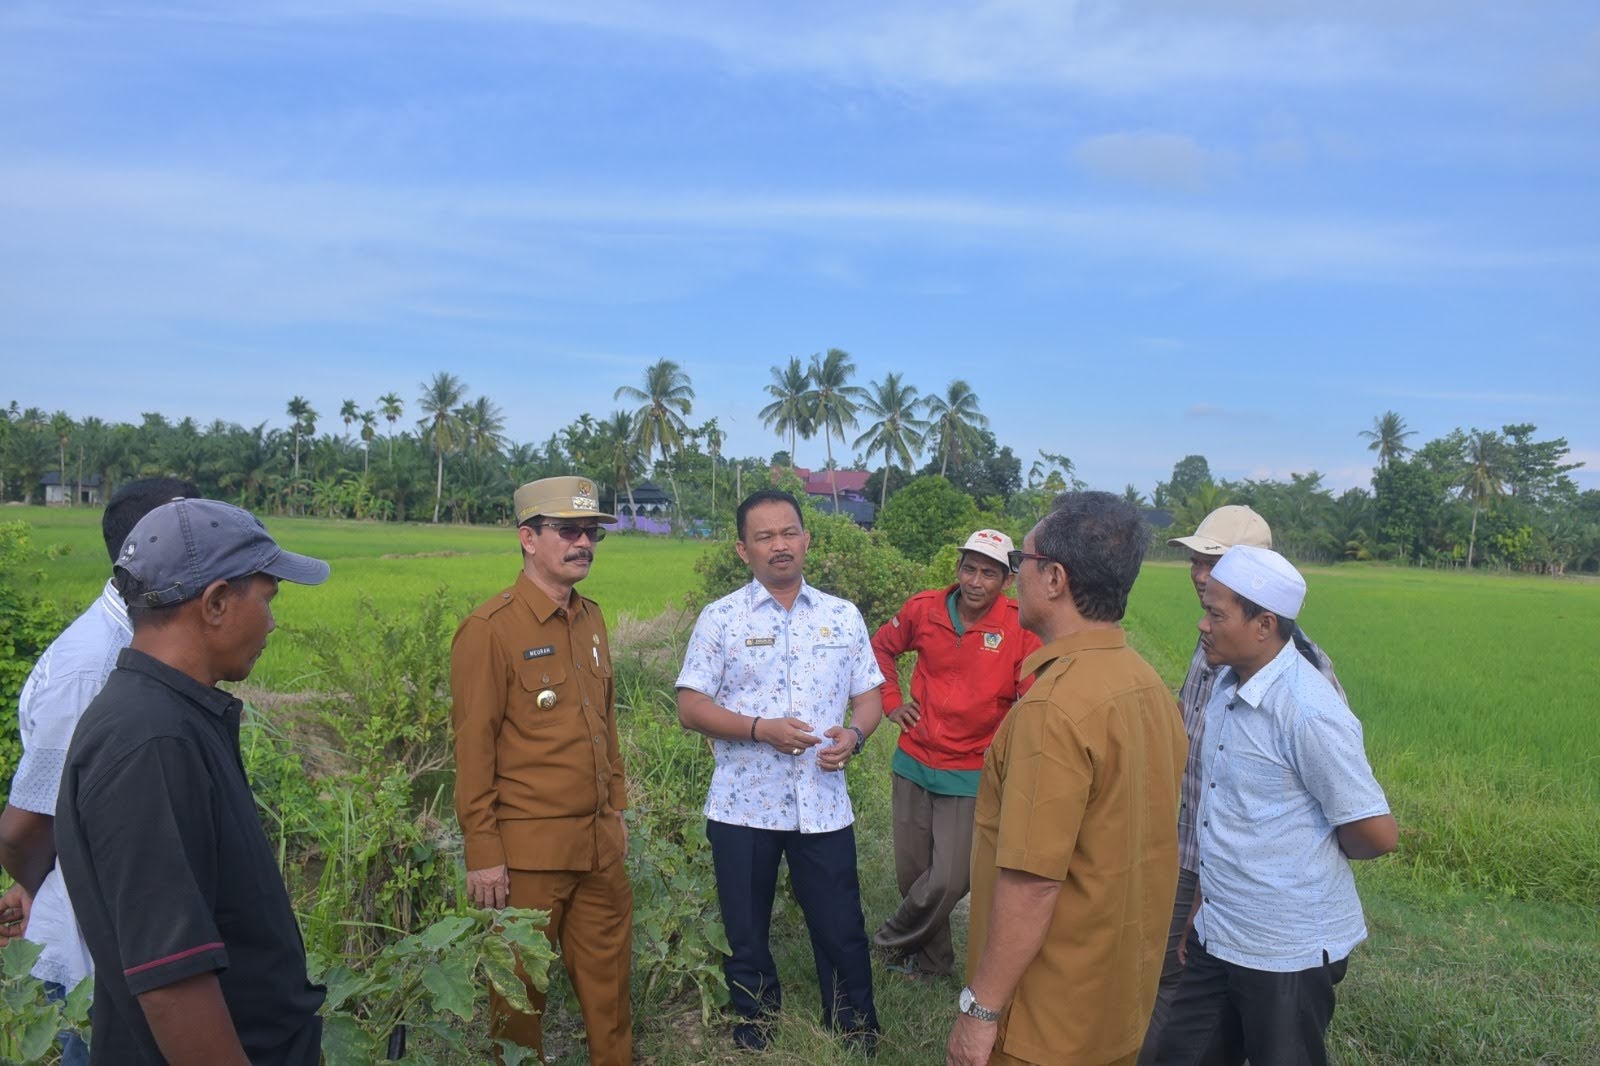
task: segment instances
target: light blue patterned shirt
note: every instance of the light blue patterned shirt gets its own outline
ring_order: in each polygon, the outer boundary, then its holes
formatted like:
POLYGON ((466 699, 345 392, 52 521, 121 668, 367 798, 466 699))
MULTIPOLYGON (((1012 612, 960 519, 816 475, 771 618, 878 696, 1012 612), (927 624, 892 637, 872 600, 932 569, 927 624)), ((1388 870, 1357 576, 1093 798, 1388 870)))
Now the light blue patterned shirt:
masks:
MULTIPOLYGON (((59 635, 31 670, 19 698, 18 715, 23 754, 12 782, 9 804, 34 813, 54 816, 64 761, 78 720, 105 683, 121 650, 131 643, 132 632, 123 601, 109 580, 98 599, 59 635)), ((45 948, 32 970, 34 977, 70 988, 92 972, 92 961, 84 944, 58 867, 52 866, 35 896, 25 938, 45 948)))
POLYGON ((1294 972, 1346 957, 1368 935, 1351 868, 1337 841, 1335 827, 1390 812, 1387 800, 1365 757, 1361 724, 1333 687, 1290 643, 1242 687, 1231 667, 1220 675, 1204 714, 1202 779, 1198 809, 1199 877, 1203 902, 1196 920, 1196 934, 1208 953, 1241 966, 1267 971, 1294 972))
MULTIPOLYGON (((740 714, 768 718, 796 717, 810 724, 819 739, 832 726, 843 725, 850 699, 875 689, 883 679, 871 649, 864 620, 855 605, 803 583, 792 608, 785 610, 759 582, 753 582, 704 608, 696 623, 676 686, 704 693, 721 707, 740 714)), ((754 828, 820 833, 842 829, 854 821, 844 773, 821 771, 816 755, 829 740, 808 748, 799 757, 783 754, 764 742, 711 740, 715 767, 704 811, 707 819, 754 828)))

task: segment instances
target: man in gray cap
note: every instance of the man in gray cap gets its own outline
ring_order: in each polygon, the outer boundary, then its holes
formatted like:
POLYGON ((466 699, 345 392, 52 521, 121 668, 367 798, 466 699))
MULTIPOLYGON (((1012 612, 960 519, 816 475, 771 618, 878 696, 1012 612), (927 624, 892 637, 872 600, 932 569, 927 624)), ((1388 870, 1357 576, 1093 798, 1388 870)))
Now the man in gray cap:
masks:
POLYGON ((246 679, 275 627, 271 604, 281 580, 317 585, 328 578, 328 563, 282 550, 251 513, 215 500, 180 499, 154 509, 135 525, 117 556, 113 571, 132 626, 131 644, 78 723, 67 754, 54 821, 59 864, 95 967, 91 1063, 317 1064, 324 990, 309 983, 300 933, 244 772, 238 742, 242 702, 216 685, 246 679))
MULTIPOLYGON (((458 627, 451 653, 452 718, 455 731, 457 816, 463 832, 469 897, 479 906, 548 909, 547 936, 557 945, 582 1009, 591 1063, 620 1066, 633 1062, 630 991, 632 895, 624 866, 626 786, 614 715, 615 696, 607 630, 598 604, 576 593, 575 586, 587 576, 611 515, 600 511, 593 481, 566 475, 524 484, 513 496, 523 563, 515 582, 475 609, 458 627)), ((517 1013, 491 989, 491 1035, 528 1047, 542 1047, 540 1017, 517 1013)), ((543 1010, 544 994, 527 982, 526 991, 535 1011, 543 1010)))
POLYGON ((1242 1053, 1252 1063, 1326 1064, 1325 1036, 1349 954, 1367 935, 1349 860, 1374 859, 1396 848, 1397 826, 1365 755, 1361 724, 1332 685, 1305 661, 1292 639, 1307 587, 1301 575, 1280 555, 1268 549, 1235 545, 1214 565, 1203 595, 1199 637, 1207 662, 1220 670, 1205 714, 1200 771, 1206 784, 1198 808, 1199 877, 1192 928, 1184 944, 1185 966, 1155 1053, 1161 1066, 1195 1066, 1205 1060, 1218 1032, 1236 1027, 1242 1053))
MULTIPOLYGON (((1192 911, 1198 875, 1197 812, 1200 799, 1200 742, 1206 706, 1221 668, 1209 664, 1199 639, 1179 693, 1179 703, 1190 747, 1182 784, 1182 800, 1179 813, 1179 876, 1157 1000, 1139 1059, 1140 1066, 1151 1064, 1182 970, 1180 951, 1192 911)), ((1203 598, 1212 569, 1230 547, 1241 545, 1271 549, 1272 535, 1268 523, 1248 505, 1226 505, 1209 512, 1192 535, 1168 539, 1168 545, 1189 550, 1190 576, 1198 598, 1203 598)), ((1344 695, 1328 656, 1296 627, 1293 640, 1303 656, 1323 674, 1343 699, 1344 695)), ((1236 1059, 1236 1032, 1225 1027, 1208 1062, 1236 1059)))

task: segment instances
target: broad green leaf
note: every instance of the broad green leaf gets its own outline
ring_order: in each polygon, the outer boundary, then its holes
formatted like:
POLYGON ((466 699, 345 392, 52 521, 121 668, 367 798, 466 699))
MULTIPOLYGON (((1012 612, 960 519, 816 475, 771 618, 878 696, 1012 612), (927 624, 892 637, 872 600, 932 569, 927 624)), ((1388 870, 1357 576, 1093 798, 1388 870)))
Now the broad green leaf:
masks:
POLYGON ((464 1021, 470 1021, 473 1013, 475 988, 468 963, 459 956, 448 956, 437 963, 429 964, 423 971, 421 977, 422 984, 433 994, 435 1009, 453 1013, 464 1021))
POLYGON ((67 995, 64 1004, 64 1014, 68 1023, 75 1027, 86 1027, 91 1003, 94 982, 92 977, 85 977, 67 995))
POLYGON ((326 973, 324 980, 328 990, 327 995, 326 1008, 330 1011, 338 1010, 353 995, 366 989, 372 982, 366 975, 357 974, 343 966, 335 966, 326 973))
POLYGON ((440 919, 423 932, 420 937, 420 945, 427 950, 437 950, 445 947, 452 943, 475 924, 472 918, 461 916, 451 916, 440 919))
POLYGON ((518 1012, 528 1014, 534 1013, 522 981, 516 974, 513 956, 510 947, 499 941, 488 941, 485 946, 480 962, 492 985, 509 1003, 518 1012))
POLYGON ((374 1039, 363 1031, 355 1019, 347 1015, 333 1014, 324 1017, 322 1048, 327 1066, 369 1066, 380 1057, 374 1039))
POLYGON ((17 1035, 17 1045, 24 1062, 35 1062, 41 1060, 54 1042, 58 1031, 57 1018, 52 1014, 33 1019, 17 1035))
POLYGON ((37 960, 44 950, 43 946, 21 938, 17 938, 10 941, 4 948, 0 948, 0 971, 11 977, 21 977, 30 973, 37 960))

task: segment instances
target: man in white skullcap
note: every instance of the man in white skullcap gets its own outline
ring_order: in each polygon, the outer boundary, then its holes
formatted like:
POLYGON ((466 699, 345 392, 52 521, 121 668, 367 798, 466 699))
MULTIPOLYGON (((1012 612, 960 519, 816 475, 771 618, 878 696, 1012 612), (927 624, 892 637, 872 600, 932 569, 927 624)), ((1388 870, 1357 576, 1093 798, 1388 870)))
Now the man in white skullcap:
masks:
MULTIPOLYGON (((1157 997, 1138 1062, 1139 1066, 1151 1066, 1183 968, 1179 957, 1193 909, 1199 864, 1196 812, 1200 805, 1201 745, 1205 709, 1223 667, 1209 663, 1202 642, 1197 640, 1189 668, 1177 695, 1190 748, 1183 776, 1181 802, 1178 819, 1179 872, 1157 997)), ((1252 507, 1227 504, 1208 513, 1191 535, 1169 539, 1168 545, 1188 550, 1191 580, 1199 600, 1204 594, 1211 571, 1227 550, 1236 545, 1272 548, 1272 533, 1268 524, 1252 507)), ((1296 625, 1293 640, 1301 655, 1331 683, 1342 699, 1346 699, 1329 656, 1296 625)), ((1209 1066, 1237 1060, 1237 1034, 1231 1026, 1221 1036, 1214 1054, 1203 1061, 1209 1066)))
POLYGON ((1223 667, 1205 712, 1198 811, 1199 880, 1193 924, 1186 940, 1184 969, 1155 1055, 1161 1066, 1191 1066, 1206 1059, 1219 1031, 1236 1024, 1244 1055, 1253 1063, 1326 1063, 1325 1034, 1334 1010, 1334 987, 1343 977, 1350 951, 1367 937, 1349 860, 1377 858, 1397 846, 1397 826, 1364 753, 1360 723, 1328 681, 1301 656, 1292 639, 1306 591, 1304 579, 1286 559, 1269 549, 1236 545, 1212 569, 1202 598, 1201 643, 1209 663, 1223 667))

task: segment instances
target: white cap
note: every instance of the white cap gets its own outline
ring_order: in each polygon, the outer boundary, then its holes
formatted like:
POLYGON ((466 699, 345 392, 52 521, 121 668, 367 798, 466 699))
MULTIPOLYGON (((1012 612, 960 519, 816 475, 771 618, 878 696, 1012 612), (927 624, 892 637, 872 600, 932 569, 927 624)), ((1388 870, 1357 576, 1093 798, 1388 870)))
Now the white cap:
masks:
POLYGON ((1297 618, 1305 598, 1307 586, 1302 576, 1282 555, 1270 549, 1239 545, 1228 549, 1213 568, 1208 580, 1222 584, 1239 596, 1251 601, 1281 618, 1292 620, 1297 618))
POLYGON ((971 534, 961 549, 962 552, 973 551, 998 562, 1009 571, 1008 553, 1015 549, 1012 539, 1005 534, 993 529, 981 529, 971 534))

